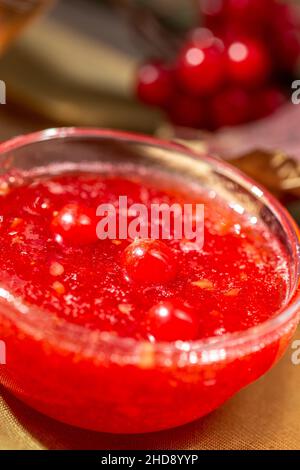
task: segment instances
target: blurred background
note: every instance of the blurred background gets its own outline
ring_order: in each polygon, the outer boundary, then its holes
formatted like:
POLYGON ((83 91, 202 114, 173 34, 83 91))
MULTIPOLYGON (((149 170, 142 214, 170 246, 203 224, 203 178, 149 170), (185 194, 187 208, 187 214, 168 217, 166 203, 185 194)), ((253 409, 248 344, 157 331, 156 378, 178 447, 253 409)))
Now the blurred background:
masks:
POLYGON ((51 127, 66 126, 87 126, 112 128, 146 133, 169 139, 179 139, 199 152, 211 153, 226 159, 274 193, 300 224, 300 106, 292 103, 293 92, 300 103, 300 0, 0 0, 0 80, 6 84, 6 104, 0 104, 0 141, 22 134, 51 127), (293 90, 292 83, 299 80, 293 90))
MULTIPOLYGON (((74 125, 119 128, 165 136, 176 134, 210 138, 224 129, 248 129, 248 123, 259 123, 260 132, 254 131, 260 145, 259 133, 266 134, 262 122, 269 123, 274 115, 283 115, 290 106, 291 84, 298 74, 300 59, 300 21, 298 2, 273 0, 21 0, 0 0, 0 77, 7 85, 7 105, 0 105, 0 139, 51 126, 74 125)), ((271 128, 277 136, 275 120, 271 128)), ((282 133, 282 124, 276 124, 282 133)))
POLYGON ((7 90, 7 104, 0 107, 0 139, 4 139, 16 134, 55 125, 84 125, 114 127, 153 132, 160 118, 159 113, 149 109, 144 109, 134 98, 133 88, 137 65, 147 54, 135 33, 127 14, 131 6, 126 7, 126 2, 113 2, 97 0, 60 0, 56 1, 30 0, 0 0, 0 79, 6 82, 7 90))

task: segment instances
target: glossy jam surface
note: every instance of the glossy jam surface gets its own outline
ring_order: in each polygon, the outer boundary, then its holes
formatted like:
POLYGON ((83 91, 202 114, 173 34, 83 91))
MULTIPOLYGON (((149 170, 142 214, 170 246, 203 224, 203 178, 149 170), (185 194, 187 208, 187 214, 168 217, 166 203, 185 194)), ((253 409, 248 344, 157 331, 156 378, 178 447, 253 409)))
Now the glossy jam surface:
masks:
POLYGON ((187 189, 177 193, 152 181, 150 177, 79 172, 57 176, 45 176, 9 185, 1 184, 0 211, 1 218, 0 239, 1 284, 27 303, 42 308, 45 315, 53 315, 94 330, 107 331, 120 336, 168 341, 204 338, 247 329, 272 317, 284 304, 288 291, 288 272, 287 261, 279 243, 255 217, 243 212, 241 207, 226 204, 213 193, 193 194, 187 189), (149 209, 152 203, 203 203, 205 207, 204 245, 201 249, 191 240, 138 241, 114 239, 99 240, 96 235, 96 208, 103 203, 113 203, 117 209, 120 195, 128 196, 128 204, 143 203, 149 209))

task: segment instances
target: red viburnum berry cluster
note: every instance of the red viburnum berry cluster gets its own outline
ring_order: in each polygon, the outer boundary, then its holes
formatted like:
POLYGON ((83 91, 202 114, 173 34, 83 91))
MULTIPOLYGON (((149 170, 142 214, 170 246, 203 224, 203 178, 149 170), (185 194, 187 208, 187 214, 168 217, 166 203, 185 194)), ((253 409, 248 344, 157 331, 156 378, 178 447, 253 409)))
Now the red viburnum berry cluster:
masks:
POLYGON ((292 5, 275 0, 200 0, 202 26, 190 32, 175 59, 170 63, 160 60, 152 60, 139 67, 136 88, 136 93, 139 99, 149 105, 163 109, 173 123, 182 126, 214 130, 221 127, 238 125, 270 115, 286 101, 285 85, 294 74, 300 57, 300 19, 292 5))

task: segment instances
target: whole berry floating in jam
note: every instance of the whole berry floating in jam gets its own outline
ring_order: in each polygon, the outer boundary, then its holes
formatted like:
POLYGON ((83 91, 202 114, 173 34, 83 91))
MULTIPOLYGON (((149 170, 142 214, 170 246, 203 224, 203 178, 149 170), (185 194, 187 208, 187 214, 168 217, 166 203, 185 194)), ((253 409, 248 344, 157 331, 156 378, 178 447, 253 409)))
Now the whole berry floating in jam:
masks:
POLYGON ((56 214, 55 214, 51 223, 51 228, 57 242, 65 242, 75 246, 87 245, 88 244, 97 241, 96 227, 97 223, 96 215, 95 211, 88 207, 75 203, 66 205, 56 214))
POLYGON ((152 337, 158 341, 174 341, 178 340, 187 341, 196 339, 198 335, 199 317, 192 309, 189 309, 175 301, 165 301, 159 303, 151 308, 147 316, 147 325, 149 332, 150 338, 152 337))
POLYGON ((158 240, 144 239, 138 239, 129 245, 124 252, 122 258, 122 263, 129 279, 136 282, 147 283, 165 283, 175 279, 177 272, 177 265, 173 251, 163 242, 158 240))
POLYGON ((136 95, 145 104, 161 108, 172 123, 179 126, 213 130, 224 127, 239 125, 255 120, 264 118, 278 110, 287 100, 291 81, 297 77, 297 66, 300 62, 300 7, 277 0, 198 0, 200 13, 199 18, 199 27, 189 32, 174 57, 162 58, 143 64, 138 71, 136 82, 136 95))

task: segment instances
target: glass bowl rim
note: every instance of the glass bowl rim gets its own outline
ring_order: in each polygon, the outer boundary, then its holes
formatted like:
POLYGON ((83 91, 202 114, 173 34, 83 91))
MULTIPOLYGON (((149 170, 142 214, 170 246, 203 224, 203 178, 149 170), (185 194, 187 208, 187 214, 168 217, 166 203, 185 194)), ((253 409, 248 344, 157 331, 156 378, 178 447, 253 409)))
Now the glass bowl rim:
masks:
MULTIPOLYGON (((125 337, 120 337, 110 333, 90 330, 84 326, 72 324, 63 319, 59 319, 59 324, 63 331, 63 335, 61 347, 78 350, 78 340, 81 350, 86 347, 93 355, 107 348, 135 356, 141 353, 140 346, 150 345, 154 352, 170 355, 176 352, 184 352, 193 351, 203 353, 232 350, 234 356, 241 353, 246 354, 249 346, 251 350, 268 336, 275 337, 279 329, 288 326, 290 321, 299 319, 300 305, 300 291, 298 287, 300 278, 300 246, 299 231, 293 219, 282 205, 265 188, 225 161, 215 156, 200 154, 186 146, 181 142, 163 140, 158 138, 136 133, 110 129, 70 127, 61 127, 48 129, 16 137, 0 143, 0 158, 7 152, 15 150, 25 146, 51 140, 82 137, 100 139, 108 138, 129 143, 142 144, 167 150, 180 152, 184 155, 197 159, 199 157, 216 169, 221 170, 249 193, 250 192, 257 198, 257 189, 261 195, 259 199, 270 209, 283 228, 286 236, 288 236, 294 248, 297 277, 296 281, 286 305, 272 317, 258 325, 239 332, 228 333, 221 336, 183 342, 179 341, 167 343, 162 342, 152 343, 125 337)), ((21 302, 6 290, 5 304, 1 300, 1 315, 6 315, 10 320, 14 316, 17 323, 36 338, 41 339, 47 330, 47 339, 51 339, 51 333, 56 334, 56 329, 46 330, 41 326, 53 327, 55 317, 51 315, 44 315, 43 309, 21 302), (21 306, 29 309, 31 313, 29 322, 26 314, 19 315, 22 311, 21 306), (32 323, 32 312, 35 320, 39 319, 38 325, 32 323)))

